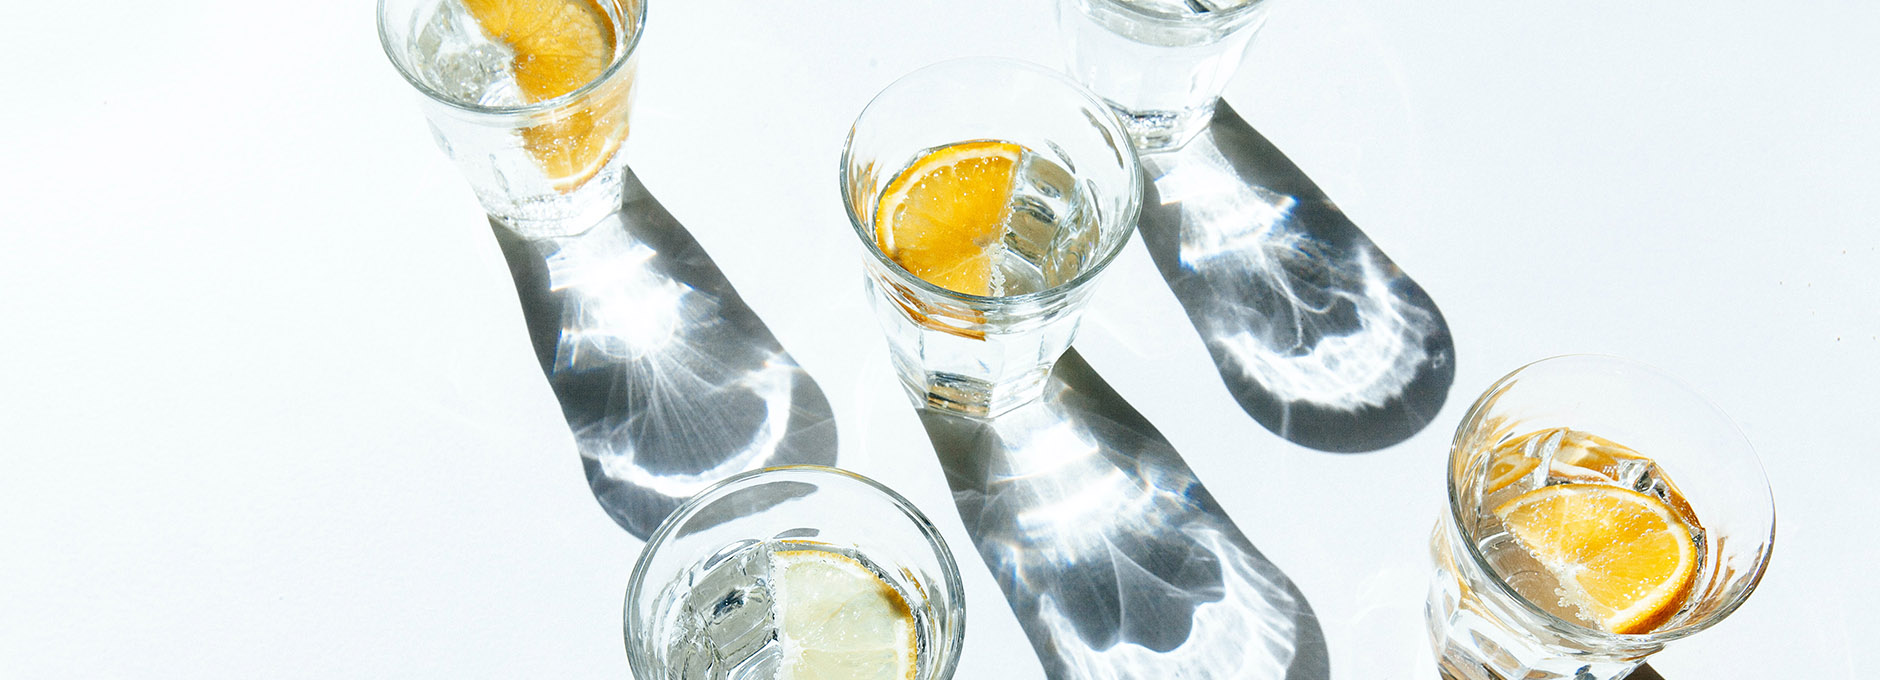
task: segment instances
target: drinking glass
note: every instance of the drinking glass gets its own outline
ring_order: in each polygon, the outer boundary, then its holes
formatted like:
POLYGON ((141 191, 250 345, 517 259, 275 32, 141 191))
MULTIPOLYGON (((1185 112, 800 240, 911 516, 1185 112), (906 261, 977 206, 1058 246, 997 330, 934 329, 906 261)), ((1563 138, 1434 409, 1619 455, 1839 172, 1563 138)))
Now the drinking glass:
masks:
POLYGON ((948 680, 954 673, 964 636, 964 591, 953 555, 931 522, 905 498, 877 482, 848 471, 822 466, 783 466, 738 474, 700 492, 672 512, 650 539, 633 570, 625 601, 624 625, 627 653, 634 676, 643 680, 686 680, 773 677, 782 661, 769 557, 781 550, 818 550, 840 554, 863 564, 901 596, 914 620, 915 680, 948 680))
POLYGON ((975 416, 994 416, 1040 398, 1050 367, 1069 346, 1099 277, 1134 232, 1143 184, 1138 160, 1118 120, 1101 101, 1060 74, 1032 64, 1003 59, 962 59, 929 66, 902 77, 877 95, 853 123, 843 154, 840 184, 850 221, 865 250, 866 286, 887 339, 898 375, 918 404, 975 416), (1005 232, 993 248, 994 272, 1004 287, 987 296, 956 292, 921 279, 895 262, 877 243, 877 211, 882 193, 902 170, 938 147, 983 140, 1014 142, 1029 150, 1019 165, 1005 232))
MULTIPOLYGON (((398 71, 415 89, 436 143, 459 167, 487 213, 525 237, 562 236, 582 232, 621 206, 625 166, 624 145, 637 65, 636 47, 645 25, 645 0, 566 0, 600 12, 608 26, 599 33, 608 53, 606 65, 597 78, 562 95, 531 102, 517 82, 514 61, 549 57, 518 53, 506 42, 491 38, 458 0, 378 0, 378 26, 383 48, 398 71)), ((520 39, 551 41, 567 37, 565 31, 543 28, 520 39)))
POLYGON ((1489 388, 1468 411, 1453 440, 1448 473, 1449 510, 1437 525, 1431 546, 1436 568, 1425 612, 1442 674, 1448 679, 1606 679, 1622 677, 1667 644, 1715 625, 1740 606, 1756 586, 1770 558, 1775 522, 1773 502, 1760 464, 1748 441, 1724 413, 1680 382, 1646 365, 1615 357, 1581 355, 1545 359, 1512 372, 1489 388), (1583 482, 1588 473, 1584 456, 1575 465, 1561 459, 1594 449, 1521 447, 1523 435, 1563 428, 1600 437, 1601 465, 1617 474, 1618 486, 1671 497, 1668 506, 1687 502, 1698 559, 1692 589, 1668 619, 1645 633, 1615 634, 1582 622, 1565 606, 1560 591, 1546 588, 1551 581, 1489 510, 1501 500, 1538 486, 1583 482), (1510 451, 1531 451, 1539 456, 1510 455, 1510 451))
POLYGON ((1268 16, 1267 0, 1058 0, 1058 21, 1070 73, 1080 82, 1106 100, 1121 115, 1136 146, 1146 152, 1180 148, 1206 127, 1218 98, 1240 64, 1251 41, 1268 16))

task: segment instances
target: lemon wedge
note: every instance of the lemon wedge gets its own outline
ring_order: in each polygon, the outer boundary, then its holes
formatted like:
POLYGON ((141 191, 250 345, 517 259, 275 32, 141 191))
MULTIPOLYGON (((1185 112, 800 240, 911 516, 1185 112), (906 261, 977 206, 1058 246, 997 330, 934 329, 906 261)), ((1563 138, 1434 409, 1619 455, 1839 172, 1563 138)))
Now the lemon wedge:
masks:
POLYGON ((944 146, 926 153, 895 177, 881 194, 875 215, 876 242, 884 254, 912 274, 928 282, 956 292, 982 296, 991 295, 993 256, 1004 234, 1017 168, 1025 148, 1017 143, 999 141, 971 141, 944 146))
MULTIPOLYGON (((598 79, 613 61, 617 40, 615 21, 595 0, 459 0, 486 34, 513 50, 511 70, 526 102, 534 103, 566 95, 598 79)), ((525 144, 557 191, 570 192, 595 175, 616 152, 627 134, 627 109, 633 77, 630 73, 583 100, 583 108, 546 114, 544 122, 520 129, 525 144)))

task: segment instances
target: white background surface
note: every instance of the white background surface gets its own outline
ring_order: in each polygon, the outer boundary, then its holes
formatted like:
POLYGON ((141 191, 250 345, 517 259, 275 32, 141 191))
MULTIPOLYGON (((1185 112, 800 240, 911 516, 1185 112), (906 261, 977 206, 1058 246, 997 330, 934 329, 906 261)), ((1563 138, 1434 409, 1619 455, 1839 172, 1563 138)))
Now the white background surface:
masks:
MULTIPOLYGON (((370 3, 35 3, 9 8, 0 43, 11 95, 0 113, 0 678, 627 677, 619 624, 621 594, 640 543, 605 517, 586 488, 570 435, 532 355, 508 273, 473 196, 428 136, 410 90, 379 51, 370 3)), ((1282 0, 1226 98, 1308 174, 1438 303, 1454 335, 1459 367, 1443 412, 1417 437, 1375 454, 1329 455, 1287 444, 1240 411, 1138 240, 1117 262, 1076 345, 1093 366, 1173 443, 1251 541, 1298 584, 1321 619, 1335 678, 1435 678, 1420 617, 1447 440, 1467 404, 1497 376, 1529 360, 1566 352, 1613 352, 1658 365, 1692 383, 1735 417, 1764 456, 1780 516, 1775 558, 1759 592, 1732 619, 1653 658, 1665 678, 1854 677, 1875 667, 1880 462, 1867 430, 1880 415, 1880 10, 1870 3, 1282 0)), ((960 678, 1042 677, 1038 664, 956 517, 933 450, 895 383, 861 293, 857 246, 839 204, 835 167, 847 126, 873 93, 904 72, 947 57, 991 54, 1057 64, 1051 5, 1043 2, 654 2, 647 33, 629 162, 827 393, 840 429, 839 463, 900 489, 934 518, 962 558, 972 616, 960 678)))

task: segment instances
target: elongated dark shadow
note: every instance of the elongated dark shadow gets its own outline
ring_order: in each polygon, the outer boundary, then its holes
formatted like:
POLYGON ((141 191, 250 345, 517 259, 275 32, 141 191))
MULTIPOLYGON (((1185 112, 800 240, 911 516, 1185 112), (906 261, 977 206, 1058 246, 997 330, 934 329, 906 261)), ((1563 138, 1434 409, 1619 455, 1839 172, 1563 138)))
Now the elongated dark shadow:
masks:
POLYGON ((989 421, 925 410, 920 415, 939 455, 964 524, 1052 678, 1259 678, 1319 680, 1329 677, 1325 641, 1317 619, 1299 589, 1246 539, 1157 430, 1116 394, 1073 350, 1060 359, 1049 381, 1045 399, 989 421))
POLYGON ((1401 442, 1421 430, 1440 411, 1454 376, 1454 344, 1443 316, 1429 296, 1374 245, 1296 166, 1222 101, 1208 130, 1181 150, 1142 157, 1148 177, 1139 228, 1153 259, 1205 342, 1225 384, 1244 410, 1266 428, 1297 444, 1332 453, 1372 451, 1401 442))
POLYGON ((794 361, 690 235, 628 171, 623 209, 579 236, 528 240, 492 222, 516 283, 532 343, 578 443, 587 479, 602 507, 621 526, 644 540, 681 501, 712 483, 739 471, 795 462, 831 465, 836 461, 837 437, 832 411, 819 386, 794 361))

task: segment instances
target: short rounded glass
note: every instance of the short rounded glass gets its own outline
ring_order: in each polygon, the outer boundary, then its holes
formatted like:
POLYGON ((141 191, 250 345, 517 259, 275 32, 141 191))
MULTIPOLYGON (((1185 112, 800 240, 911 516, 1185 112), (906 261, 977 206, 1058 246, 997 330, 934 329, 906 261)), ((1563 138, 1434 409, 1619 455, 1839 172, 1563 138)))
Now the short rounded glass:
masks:
POLYGON ((913 619, 917 649, 914 677, 918 680, 949 680, 956 668, 965 630, 964 590, 953 555, 933 524, 903 496, 871 479, 837 468, 804 465, 767 468, 732 476, 692 497, 673 512, 652 535, 633 570, 625 598, 624 629, 626 647, 633 674, 643 680, 696 680, 708 677, 771 677, 782 658, 773 613, 766 550, 812 548, 849 556, 866 565, 903 598, 913 619))
POLYGON ((1452 442, 1447 479, 1448 509, 1436 527, 1431 549, 1436 568, 1426 612, 1442 675, 1472 680, 1573 678, 1599 680, 1622 677, 1668 643, 1714 626, 1744 603, 1767 568, 1774 539, 1775 510, 1763 469, 1750 443, 1727 415, 1688 386, 1646 364, 1610 356, 1576 355, 1540 360, 1512 372, 1491 386, 1470 408, 1452 442), (1584 623, 1558 603, 1537 600, 1533 568, 1490 509, 1517 490, 1511 484, 1541 486, 1586 480, 1587 469, 1559 459, 1568 444, 1550 443, 1517 447, 1530 434, 1552 432, 1579 438, 1588 433, 1626 450, 1599 464, 1618 471, 1610 484, 1648 493, 1671 493, 1684 500, 1699 526, 1690 528, 1699 559, 1690 593, 1664 623, 1637 635, 1608 632, 1584 623))
POLYGON ((970 57, 939 63, 903 76, 879 93, 855 120, 843 151, 840 182, 845 206, 863 249, 867 285, 900 378, 918 404, 973 416, 995 416, 1040 398, 1049 369, 1069 346, 1098 279, 1135 231, 1143 184, 1139 161, 1119 120, 1104 102, 1060 73, 1022 61, 970 57), (986 141, 1015 143, 1027 150, 1015 166, 1009 216, 995 242, 984 244, 999 288, 984 296, 950 290, 911 274, 880 246, 878 210, 883 192, 915 161, 949 145, 986 141))

